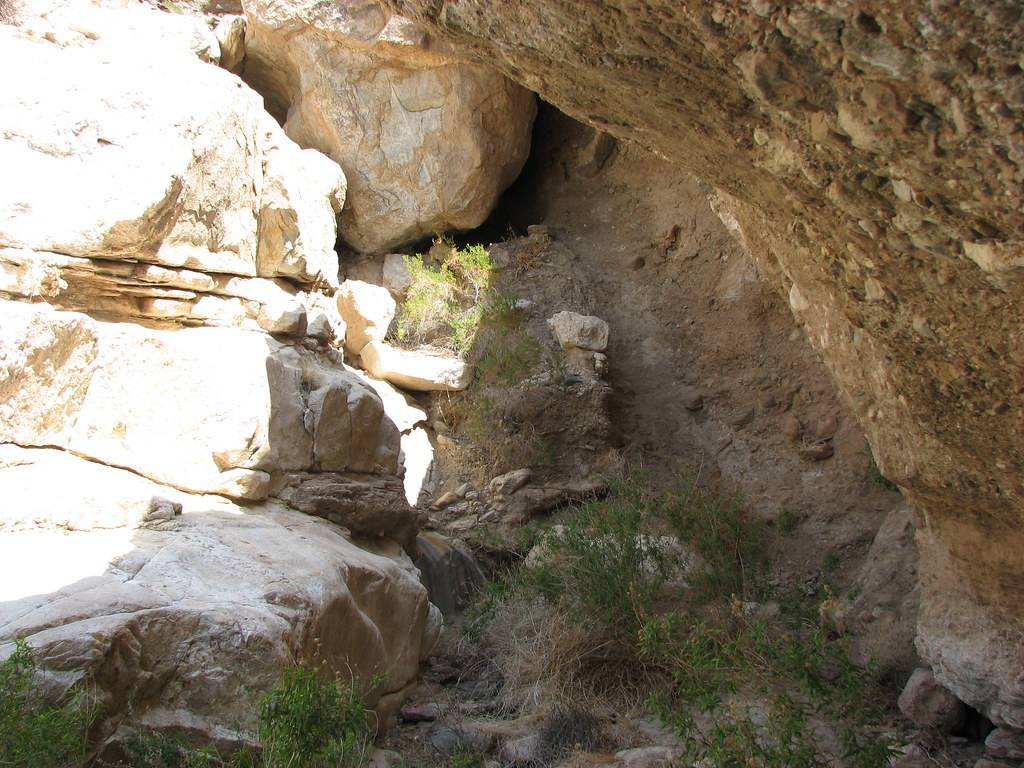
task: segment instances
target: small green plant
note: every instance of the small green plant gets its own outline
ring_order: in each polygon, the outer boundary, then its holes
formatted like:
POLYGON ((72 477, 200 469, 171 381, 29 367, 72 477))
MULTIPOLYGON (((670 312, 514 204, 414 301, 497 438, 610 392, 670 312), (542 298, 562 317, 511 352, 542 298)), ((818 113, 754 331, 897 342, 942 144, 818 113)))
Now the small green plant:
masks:
POLYGON ((673 572, 679 569, 678 555, 665 538, 646 533, 656 512, 656 499, 648 493, 642 479, 635 473, 623 479, 614 481, 608 495, 584 502, 572 510, 564 525, 549 532, 540 545, 545 551, 541 564, 524 572, 524 578, 537 592, 549 600, 564 598, 568 607, 600 623, 607 629, 627 637, 632 636, 673 572))
POLYGON ((471 349, 479 326, 494 299, 490 286, 494 266, 486 248, 479 244, 460 249, 450 240, 438 236, 428 255, 406 256, 405 260, 411 280, 405 300, 400 307, 396 323, 395 338, 402 343, 439 345, 464 356, 471 349))
POLYGON ((261 701, 257 733, 262 746, 262 761, 265 768, 352 768, 364 764, 372 737, 371 731, 363 701, 355 686, 341 686, 337 681, 327 680, 308 668, 296 665, 286 669, 281 680, 261 701))
POLYGON ((479 381, 482 386, 510 386, 522 381, 539 362, 541 357, 541 347, 536 338, 520 329, 498 329, 493 332, 493 336, 484 347, 483 352, 476 364, 479 381))
POLYGON ((7 768, 60 768, 81 761, 88 751, 90 729, 98 713, 97 708, 82 689, 72 691, 58 704, 50 704, 43 700, 35 680, 36 666, 32 650, 23 640, 17 640, 12 654, 0 664, 0 766, 7 768))
POLYGON ((473 751, 461 746, 449 759, 447 763, 448 768, 484 768, 485 762, 485 756, 481 752, 473 751))
POLYGON ((782 510, 777 520, 778 527, 781 532, 785 534, 791 533, 796 529, 800 522, 797 514, 787 507, 782 510))
POLYGON ((674 488, 661 499, 661 514, 682 543, 699 553, 705 564, 691 583, 693 598, 729 600, 733 595, 747 596, 754 587, 763 565, 763 526, 748 515, 739 495, 723 493, 712 487, 701 486, 697 473, 689 472, 677 477, 674 488))
POLYGON ((876 689, 871 669, 853 665, 843 642, 829 639, 822 627, 807 625, 796 632, 782 631, 763 622, 747 620, 737 602, 727 614, 678 612, 656 617, 645 624, 640 633, 640 653, 650 663, 662 667, 672 682, 651 699, 661 719, 674 728, 687 747, 687 758, 712 768, 748 765, 751 759, 761 766, 825 766, 831 764, 808 727, 809 717, 825 718, 837 724, 846 761, 857 768, 884 765, 893 747, 886 739, 873 737, 865 726, 880 721, 884 714, 876 702, 886 700, 876 689), (728 706, 729 697, 740 692, 761 697, 769 707, 768 721, 760 726, 746 713, 737 713, 728 706), (710 732, 700 731, 693 716, 694 708, 711 716, 715 726, 710 732))
POLYGON ((126 761, 117 768, 270 768, 357 768, 364 764, 372 736, 362 700, 354 686, 347 686, 325 679, 306 667, 295 665, 287 668, 276 685, 260 702, 257 724, 257 736, 262 745, 259 750, 244 748, 234 753, 230 760, 222 758, 212 746, 193 746, 180 737, 162 732, 141 731, 125 742, 126 761))

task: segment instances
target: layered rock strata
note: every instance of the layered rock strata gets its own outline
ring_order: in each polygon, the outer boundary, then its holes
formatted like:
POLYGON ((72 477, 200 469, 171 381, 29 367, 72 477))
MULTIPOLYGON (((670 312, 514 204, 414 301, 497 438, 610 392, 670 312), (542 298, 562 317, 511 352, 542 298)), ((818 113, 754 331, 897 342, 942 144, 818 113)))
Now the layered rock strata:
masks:
POLYGON ((42 674, 55 695, 83 682, 103 705, 99 747, 137 728, 167 729, 226 746, 252 740, 259 697, 291 662, 319 664, 361 686, 372 704, 390 708, 400 699, 441 626, 402 544, 412 547, 421 519, 405 499, 400 466, 403 434, 419 420, 398 393, 343 364, 345 326, 332 295, 338 282, 336 217, 345 200, 345 176, 332 159, 292 143, 242 80, 217 66, 220 44, 201 20, 139 8, 53 2, 34 15, 28 3, 19 27, 0 27, 0 64, 14 73, 0 95, 0 258, 0 565, 0 658, 22 637, 34 648, 42 674))

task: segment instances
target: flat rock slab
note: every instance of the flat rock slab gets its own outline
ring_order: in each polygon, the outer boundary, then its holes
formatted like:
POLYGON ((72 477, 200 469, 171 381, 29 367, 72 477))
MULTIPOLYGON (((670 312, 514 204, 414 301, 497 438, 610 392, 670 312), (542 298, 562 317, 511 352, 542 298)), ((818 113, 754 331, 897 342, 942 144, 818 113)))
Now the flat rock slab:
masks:
POLYGON ((374 340, 366 345, 360 353, 363 366, 372 376, 389 381, 397 386, 414 391, 457 391, 467 388, 472 380, 473 368, 459 358, 431 352, 404 350, 374 340))

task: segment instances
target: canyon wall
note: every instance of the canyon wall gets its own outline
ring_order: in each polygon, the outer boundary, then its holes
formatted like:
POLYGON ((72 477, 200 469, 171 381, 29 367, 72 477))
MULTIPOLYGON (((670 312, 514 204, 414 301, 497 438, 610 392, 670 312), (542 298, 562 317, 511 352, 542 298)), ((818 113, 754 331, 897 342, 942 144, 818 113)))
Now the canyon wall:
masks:
POLYGON ((386 0, 385 5, 433 30, 461 52, 487 61, 575 118, 664 155, 718 188, 716 209, 789 304, 860 420, 884 474, 899 483, 916 510, 923 590, 917 644, 944 684, 997 722, 1024 728, 1024 621, 1017 598, 1024 587, 1024 486, 1024 340, 1018 308, 1024 291, 1022 11, 1018 3, 818 2, 791 7, 781 3, 530 0, 512 4, 486 0, 386 0))
POLYGON ((222 46, 203 20, 132 5, 53 2, 36 12, 21 3, 19 25, 0 25, 0 67, 11 74, 0 95, 0 328, 0 656, 6 657, 21 638, 33 647, 45 690, 56 696, 81 682, 102 708, 98 749, 114 748, 136 728, 168 730, 228 748, 252 740, 259 700, 290 663, 313 663, 358 685, 386 723, 441 629, 409 554, 422 517, 406 500, 401 467, 402 433, 412 427, 402 393, 344 364, 345 325, 333 295, 339 284, 336 218, 346 199, 346 177, 335 161, 291 141, 263 106, 263 98, 218 64, 222 46))

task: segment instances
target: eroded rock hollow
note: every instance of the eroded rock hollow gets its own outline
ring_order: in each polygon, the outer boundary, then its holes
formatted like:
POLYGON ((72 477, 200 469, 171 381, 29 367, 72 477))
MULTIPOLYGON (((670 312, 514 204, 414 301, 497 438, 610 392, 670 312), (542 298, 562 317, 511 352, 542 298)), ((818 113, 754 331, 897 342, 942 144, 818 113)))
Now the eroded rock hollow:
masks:
POLYGON ((1018 308, 1024 291, 1022 96, 1021 9, 1018 3, 828 3, 568 2, 541 0, 522 2, 384 0, 386 5, 427 26, 459 48, 499 68, 569 114, 667 156, 719 189, 718 213, 740 235, 762 274, 788 296, 791 307, 863 425, 882 470, 905 490, 917 511, 923 597, 917 644, 945 684, 998 722, 1024 726, 1022 618, 1018 597, 1022 590, 1024 431, 1024 345, 1018 308))
MULTIPOLYGON (((782 584, 818 596, 822 625, 849 638, 856 663, 872 658, 900 685, 923 659, 899 703, 908 718, 951 732, 990 719, 990 756, 1015 760, 1024 727, 1024 336, 1024 12, 1018 2, 669 2, 665 0, 209 0, 181 3, 54 0, 0 0, 0 72, 18 72, 0 90, 0 657, 28 640, 51 698, 89 681, 103 710, 92 735, 98 755, 147 730, 174 732, 230 750, 252 742, 257 701, 290 662, 314 663, 358 683, 385 731, 443 630, 488 577, 474 557, 535 562, 544 555, 539 539, 522 551, 485 540, 604 493, 631 460, 663 470, 682 457, 747 495, 745 510, 776 532, 782 584), (831 567, 848 592, 834 599, 822 575, 831 567)), ((507 763, 538 764, 508 730, 500 754, 507 763)), ((730 609, 751 615, 781 610, 733 596, 730 609)), ((510 708, 493 690, 490 702, 461 702, 470 713, 510 708)), ((406 714, 411 723, 441 716, 433 701, 406 714)), ((460 675, 437 662, 429 673, 452 682, 460 675)), ((680 754, 658 742, 661 763, 680 754)))

